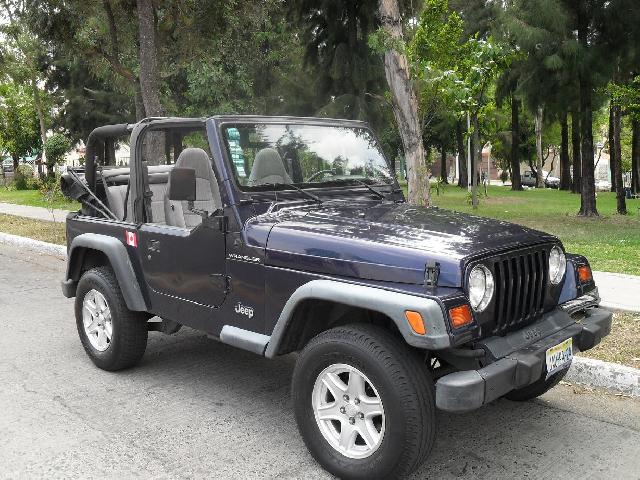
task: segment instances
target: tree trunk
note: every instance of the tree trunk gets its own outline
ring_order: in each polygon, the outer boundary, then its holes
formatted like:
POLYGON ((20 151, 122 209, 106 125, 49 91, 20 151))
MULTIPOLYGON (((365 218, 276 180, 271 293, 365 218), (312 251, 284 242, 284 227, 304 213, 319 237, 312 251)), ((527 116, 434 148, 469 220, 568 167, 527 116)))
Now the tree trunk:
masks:
POLYGON ((442 183, 447 184, 448 184, 448 178, 447 180, 448 175, 447 168, 447 159, 446 150, 444 145, 442 145, 441 148, 441 161, 440 170, 441 170, 440 174, 442 183))
POLYGON ((478 204, 477 190, 478 182, 478 174, 477 169, 482 160, 482 147, 480 146, 478 112, 473 112, 472 116, 473 132, 473 149, 471 173, 472 185, 472 207, 477 210, 478 204))
MULTIPOLYGON (((136 89, 136 116, 141 115, 140 106, 144 107, 144 117, 164 117, 164 110, 160 102, 159 85, 158 79, 154 13, 152 0, 137 0, 137 8, 139 24, 139 82, 134 84, 136 89), (139 83, 140 95, 143 105, 138 105, 139 101, 137 92, 139 83)), ((152 165, 164 163, 164 149, 165 141, 163 132, 149 131, 142 138, 142 144, 143 160, 152 165)))
MULTIPOLYGON (((384 55, 385 76, 391 92, 394 116, 398 127, 403 146, 407 168, 408 186, 408 201, 412 204, 422 204, 426 206, 430 204, 429 182, 425 175, 424 156, 424 151, 418 114, 418 101, 410 77, 409 65, 405 54, 394 49, 389 49, 384 55)), ((398 0, 379 0, 379 17, 385 33, 395 42, 402 42, 403 36, 398 0)))
POLYGON ((153 5, 152 0, 137 0, 137 5, 139 25, 139 38, 140 84, 141 94, 144 106, 146 116, 164 116, 164 110, 161 104, 160 99, 158 83, 157 61, 157 54, 155 46, 155 34, 153 5))
POLYGON ((560 163, 560 183, 559 190, 571 190, 570 160, 569 151, 568 117, 566 112, 564 112, 561 119, 561 140, 560 163))
MULTIPOLYGON (((579 73, 579 87, 581 118, 581 133, 582 141, 581 148, 582 164, 581 205, 578 215, 589 217, 598 215, 596 204, 594 166, 593 123, 592 100, 593 93, 590 75, 591 71, 587 65, 581 65, 579 73)), ((589 49, 588 34, 588 14, 587 10, 591 6, 586 2, 578 2, 578 41, 585 52, 589 49)))
POLYGON ((464 141, 462 120, 458 120, 456 123, 456 139, 458 159, 458 172, 459 170, 458 186, 462 188, 467 188, 468 183, 467 170, 467 162, 464 141))
POLYGON ((632 121, 632 153, 631 186, 633 192, 639 195, 640 191, 640 120, 634 119, 632 121))
POLYGON ((622 215, 626 215, 627 213, 624 186, 622 176, 622 163, 621 140, 622 117, 620 105, 613 107, 612 111, 613 115, 612 121, 613 131, 613 139, 615 143, 615 168, 612 170, 615 172, 616 194, 617 212, 622 215))
POLYGON ((619 162, 616 158, 617 151, 616 146, 616 140, 614 134, 614 107, 613 103, 610 103, 609 113, 608 134, 609 148, 609 152, 610 158, 609 163, 611 182, 611 192, 616 192, 616 182, 617 176, 615 171, 617 166, 619 162))
POLYGON ((34 103, 38 117, 39 123, 40 133, 42 144, 41 161, 38 165, 38 176, 41 177, 43 172, 42 171, 42 164, 46 162, 46 156, 44 150, 44 145, 46 141, 46 127, 42 105, 39 89, 37 85, 37 81, 34 74, 32 74, 31 79, 31 83, 33 94, 34 99, 34 103))
POLYGON ((581 189, 581 146, 580 123, 579 113, 573 110, 571 114, 572 122, 571 130, 572 153, 573 173, 571 193, 580 193, 581 189))
POLYGON ((139 121, 147 117, 146 113, 139 79, 134 80, 135 92, 135 97, 134 95, 135 104, 136 120, 139 121))
POLYGON ((519 115, 519 110, 520 102, 516 97, 512 95, 511 102, 511 138, 512 142, 511 149, 511 174, 512 190, 517 191, 522 190, 522 186, 520 168, 520 138, 519 115))
POLYGON ((544 111, 543 106, 539 106, 536 110, 535 121, 536 150, 536 188, 544 188, 543 167, 544 162, 542 148, 542 131, 544 111))

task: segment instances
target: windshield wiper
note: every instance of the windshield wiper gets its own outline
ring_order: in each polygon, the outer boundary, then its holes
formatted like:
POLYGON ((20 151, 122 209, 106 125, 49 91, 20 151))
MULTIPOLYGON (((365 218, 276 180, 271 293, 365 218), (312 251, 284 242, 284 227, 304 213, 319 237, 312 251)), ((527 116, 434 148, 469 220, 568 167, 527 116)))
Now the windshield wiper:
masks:
POLYGON ((325 203, 322 199, 315 195, 293 184, 287 183, 271 183, 274 187, 274 192, 277 190, 276 186, 283 186, 291 188, 300 192, 307 196, 309 198, 320 204, 325 203))
POLYGON ((347 182, 354 182, 360 185, 365 187, 380 198, 381 199, 386 199, 386 195, 378 191, 372 187, 372 186, 361 180, 353 178, 344 178, 342 179, 333 180, 333 181, 346 183, 347 182))

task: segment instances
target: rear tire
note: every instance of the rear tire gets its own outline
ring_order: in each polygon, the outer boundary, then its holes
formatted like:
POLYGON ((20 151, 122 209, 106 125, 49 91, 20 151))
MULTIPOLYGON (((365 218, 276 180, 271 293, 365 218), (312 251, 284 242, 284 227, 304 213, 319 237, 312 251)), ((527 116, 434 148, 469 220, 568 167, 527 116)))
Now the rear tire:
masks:
POLYGON ((527 401, 539 397, 557 385, 565 376, 569 369, 566 369, 552 375, 549 379, 545 379, 545 375, 535 382, 523 388, 512 391, 505 395, 505 398, 514 401, 527 401))
POLYGON ((148 332, 147 314, 129 311, 113 272, 110 267, 99 267, 86 271, 79 281, 76 294, 75 307, 77 330, 84 349, 95 365, 104 370, 113 371, 128 368, 138 363, 142 357, 146 348, 148 332))
POLYGON ((309 451, 322 467, 339 478, 348 479, 400 478, 414 471, 430 453, 435 437, 435 392, 432 379, 418 355, 402 341, 387 330, 372 325, 351 325, 336 328, 323 332, 310 341, 300 355, 293 374, 292 395, 298 428, 309 451))

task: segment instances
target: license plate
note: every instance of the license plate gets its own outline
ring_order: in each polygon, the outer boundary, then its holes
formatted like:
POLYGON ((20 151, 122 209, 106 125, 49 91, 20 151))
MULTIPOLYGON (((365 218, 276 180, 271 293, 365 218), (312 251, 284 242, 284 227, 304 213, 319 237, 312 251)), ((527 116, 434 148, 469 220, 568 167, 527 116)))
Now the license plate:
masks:
POLYGON ((568 339, 550 348, 546 352, 546 361, 547 373, 546 378, 548 379, 550 376, 559 371, 569 367, 572 361, 573 355, 572 342, 572 338, 568 338, 568 339))

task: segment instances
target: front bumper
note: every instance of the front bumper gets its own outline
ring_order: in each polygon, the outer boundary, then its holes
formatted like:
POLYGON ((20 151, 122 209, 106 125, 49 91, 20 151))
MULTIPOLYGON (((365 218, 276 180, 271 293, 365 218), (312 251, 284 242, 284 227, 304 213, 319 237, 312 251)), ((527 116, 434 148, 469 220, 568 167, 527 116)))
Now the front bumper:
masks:
POLYGON ((599 307, 589 307, 584 310, 584 318, 575 321, 566 309, 559 308, 549 313, 536 323, 503 337, 488 339, 482 346, 486 353, 485 358, 493 362, 480 369, 455 372, 440 378, 436 385, 436 404, 439 409, 451 412, 463 412, 473 410, 498 398, 515 389, 522 388, 535 382, 546 373, 546 350, 572 336, 574 352, 591 349, 610 333, 612 313, 599 307))

